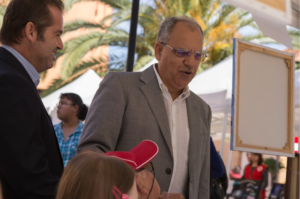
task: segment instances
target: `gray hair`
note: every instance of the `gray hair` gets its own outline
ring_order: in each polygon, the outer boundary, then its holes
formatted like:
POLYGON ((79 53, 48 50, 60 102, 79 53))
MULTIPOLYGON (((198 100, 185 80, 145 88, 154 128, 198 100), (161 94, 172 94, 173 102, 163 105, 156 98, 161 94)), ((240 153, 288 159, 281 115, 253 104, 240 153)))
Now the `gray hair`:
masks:
POLYGON ((163 42, 167 42, 174 27, 178 22, 182 22, 191 27, 192 28, 198 28, 203 36, 203 31, 200 25, 193 19, 188 17, 182 16, 176 16, 165 19, 161 24, 158 33, 157 38, 157 42, 159 43, 163 42))

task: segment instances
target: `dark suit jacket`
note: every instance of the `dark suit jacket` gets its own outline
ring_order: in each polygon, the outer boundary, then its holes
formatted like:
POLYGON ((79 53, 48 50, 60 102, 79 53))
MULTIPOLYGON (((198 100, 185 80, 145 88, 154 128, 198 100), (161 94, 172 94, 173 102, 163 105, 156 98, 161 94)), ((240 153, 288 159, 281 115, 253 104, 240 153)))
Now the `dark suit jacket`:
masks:
POLYGON ((58 144, 52 124, 33 82, 21 63, 9 52, 5 48, 0 48, 0 176, 4 199, 9 199, 20 198, 24 199, 28 198, 32 199, 37 198, 55 198, 55 190, 63 171, 63 164, 58 144))
MULTIPOLYGON (((149 68, 142 72, 127 73, 119 72, 112 72, 107 74, 101 83, 88 112, 84 128, 79 143, 78 150, 94 149, 100 152, 115 151, 129 151, 143 140, 147 139, 155 142, 159 147, 159 153, 153 161, 156 177, 162 191, 168 191, 171 180, 173 169, 173 153, 168 118, 161 89, 159 87, 157 78, 152 66, 149 68)), ((210 161, 210 133, 211 111, 209 106, 192 91, 190 95, 186 100, 190 137, 188 157, 189 178, 188 187, 186 198, 193 199, 209 199, 210 161)))

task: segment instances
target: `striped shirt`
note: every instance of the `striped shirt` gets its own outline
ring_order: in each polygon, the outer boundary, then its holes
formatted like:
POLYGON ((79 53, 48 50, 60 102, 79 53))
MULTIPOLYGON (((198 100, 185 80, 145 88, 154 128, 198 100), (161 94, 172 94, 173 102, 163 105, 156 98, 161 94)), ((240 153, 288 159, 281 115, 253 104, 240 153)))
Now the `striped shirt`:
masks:
POLYGON ((3 44, 2 44, 1 48, 2 47, 14 55, 16 58, 23 66, 36 86, 39 84, 41 78, 39 74, 30 62, 25 58, 17 51, 13 48, 7 45, 3 44))
POLYGON ((58 124, 54 125, 54 129, 58 140, 58 142, 63 160, 64 166, 65 167, 70 160, 75 156, 77 147, 79 142, 79 139, 83 129, 83 124, 80 120, 79 123, 77 127, 73 133, 68 137, 66 141, 65 142, 64 137, 62 129, 62 122, 58 124))

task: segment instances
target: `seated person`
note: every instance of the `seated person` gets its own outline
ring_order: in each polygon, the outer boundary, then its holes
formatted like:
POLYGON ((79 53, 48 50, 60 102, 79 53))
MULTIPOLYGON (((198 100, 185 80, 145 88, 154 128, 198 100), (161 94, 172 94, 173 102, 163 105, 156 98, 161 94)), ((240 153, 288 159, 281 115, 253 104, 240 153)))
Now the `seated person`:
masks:
POLYGON ((267 166, 263 164, 263 159, 262 154, 256 153, 252 153, 251 156, 250 163, 245 167, 244 172, 242 179, 246 179, 253 180, 261 181, 262 183, 261 199, 265 199, 266 194, 266 190, 265 190, 268 185, 268 168, 267 166))
POLYGON ((102 155, 97 152, 91 151, 85 151, 79 154, 78 154, 67 164, 59 184, 56 199, 97 199, 101 198, 110 199, 138 199, 138 195, 135 181, 134 170, 129 165, 118 159, 102 155))
POLYGON ((236 166, 231 170, 229 174, 229 178, 232 180, 240 180, 242 177, 240 173, 241 172, 241 168, 238 164, 238 166, 236 166))
POLYGON ((131 166, 135 171, 135 179, 137 187, 138 193, 140 199, 184 199, 183 194, 175 193, 171 193, 163 192, 160 195, 160 187, 158 183, 155 178, 155 171, 152 163, 150 162, 158 155, 159 149, 155 142, 149 140, 145 140, 131 150, 127 152, 123 151, 118 151, 108 152, 104 154, 122 160, 131 166))

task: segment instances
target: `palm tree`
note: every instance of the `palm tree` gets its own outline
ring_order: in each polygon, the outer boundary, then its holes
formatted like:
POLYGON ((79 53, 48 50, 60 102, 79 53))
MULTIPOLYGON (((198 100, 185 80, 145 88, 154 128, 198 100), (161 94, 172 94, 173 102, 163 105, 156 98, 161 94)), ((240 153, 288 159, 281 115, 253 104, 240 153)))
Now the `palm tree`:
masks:
MULTIPOLYGON (((142 30, 137 34, 135 71, 140 68, 154 58, 154 50, 153 48, 160 23, 166 18, 172 16, 186 16, 194 18, 202 27, 204 31, 204 50, 209 53, 209 57, 204 64, 201 65, 198 72, 210 67, 232 54, 233 45, 232 40, 235 36, 249 41, 251 37, 242 37, 238 32, 239 29, 248 25, 256 27, 252 18, 247 17, 249 13, 219 1, 215 0, 153 0, 155 5, 151 6, 146 4, 141 4, 139 10, 138 28, 142 30)), ((61 79, 55 82, 53 87, 47 93, 60 87, 65 83, 71 81, 78 76, 78 72, 84 71, 90 68, 101 68, 101 77, 108 71, 120 71, 124 70, 126 61, 126 56, 120 56, 111 51, 108 57, 101 57, 83 62, 82 59, 86 53, 93 49, 103 46, 116 46, 120 48, 126 48, 128 45, 129 32, 123 29, 124 23, 129 23, 131 16, 131 0, 102 0, 100 1, 114 8, 114 13, 104 18, 98 23, 93 23, 85 21, 77 21, 64 24, 65 33, 71 32, 80 29, 89 29, 88 33, 79 36, 64 43, 64 50, 59 52, 56 57, 64 55, 61 74, 61 79), (108 65, 105 61, 109 59, 108 65)), ((77 2, 81 0, 66 0, 64 1, 77 2)), ((260 38, 259 34, 253 38, 260 38)))
POLYGON ((0 28, 2 25, 3 19, 7 6, 11 0, 1 0, 0 3, 0 28))
MULTIPOLYGON (((242 39, 249 41, 253 39, 255 39, 261 43, 262 44, 280 44, 274 40, 270 38, 265 36, 259 29, 257 26, 253 26, 257 29, 258 33, 256 34, 245 37, 242 39)), ((300 50, 300 39, 299 41, 300 35, 300 31, 298 29, 292 28, 288 28, 288 32, 290 36, 292 43, 293 48, 300 50)))
MULTIPOLYGON (((251 19, 243 20, 243 16, 247 13, 225 4, 218 1, 208 0, 183 0, 174 2, 173 0, 155 0, 156 8, 143 4, 140 5, 139 18, 139 25, 144 31, 137 35, 136 51, 137 57, 136 65, 135 69, 137 69, 149 61, 154 58, 154 51, 153 46, 155 42, 159 25, 163 19, 171 16, 182 15, 192 17, 197 20, 204 30, 205 39, 204 48, 210 53, 210 57, 207 61, 206 66, 210 66, 216 63, 230 55, 232 50, 232 39, 236 31, 240 28, 254 22, 251 19)), ((89 50, 105 45, 124 47, 128 47, 128 33, 120 28, 121 23, 130 20, 131 14, 131 0, 102 0, 102 2, 107 4, 114 8, 116 12, 108 16, 98 23, 92 23, 84 21, 78 21, 65 24, 65 32, 77 30, 81 28, 92 30, 88 33, 68 41, 65 44, 65 49, 58 56, 64 54, 65 56, 62 68, 62 78, 65 79, 71 75, 76 67, 83 68, 87 67, 87 65, 91 66, 92 62, 81 63, 81 59, 89 50), (112 23, 108 26, 105 25, 108 20, 112 20, 112 23), (99 29, 106 31, 101 33, 99 29)), ((120 70, 124 69, 126 61, 126 57, 119 57, 113 54, 110 57, 110 65, 114 65, 116 70, 120 70)), ((101 63, 93 61, 96 64, 101 63)))
MULTIPOLYGON (((200 70, 207 68, 222 60, 232 54, 232 41, 236 31, 240 28, 253 23, 252 19, 244 19, 243 17, 249 13, 215 0, 154 0, 155 5, 154 7, 144 4, 140 5, 138 19, 139 26, 143 31, 137 35, 136 48, 136 56, 135 71, 154 58, 154 50, 153 48, 160 23, 167 17, 180 15, 192 17, 204 28, 204 49, 210 54, 209 58, 205 64, 201 65, 200 70)), ((128 43, 129 33, 119 25, 125 22, 129 22, 131 17, 131 0, 102 0, 100 1, 114 8, 115 12, 102 20, 98 23, 93 23, 85 21, 75 21, 64 25, 64 34, 73 31, 83 28, 90 30, 86 34, 79 36, 64 43, 64 50, 60 51, 57 57, 64 55, 61 74, 61 79, 56 81, 50 89, 41 95, 45 95, 58 88, 78 76, 77 72, 91 68, 103 67, 101 71, 124 70, 126 61, 126 56, 119 56, 113 53, 109 54, 109 63, 105 64, 106 57, 101 57, 88 61, 83 62, 81 61, 85 54, 91 50, 101 46, 110 46, 127 47, 128 43), (112 21, 108 26, 107 21, 112 21)))

